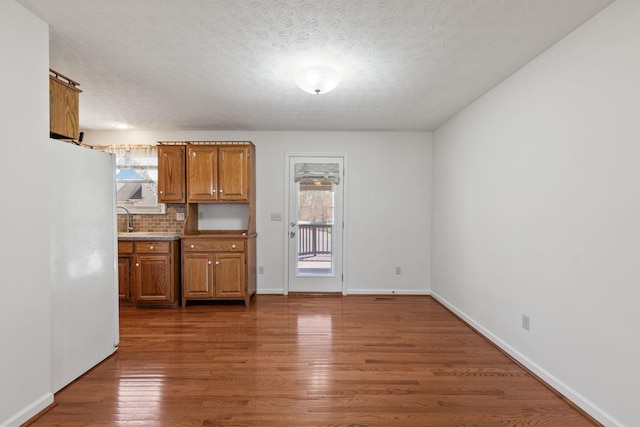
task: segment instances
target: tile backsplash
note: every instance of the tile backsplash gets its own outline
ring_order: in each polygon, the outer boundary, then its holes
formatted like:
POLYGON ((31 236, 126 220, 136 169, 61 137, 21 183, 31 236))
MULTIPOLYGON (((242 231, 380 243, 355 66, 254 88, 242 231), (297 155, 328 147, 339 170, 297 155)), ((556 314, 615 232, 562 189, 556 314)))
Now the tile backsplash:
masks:
MULTIPOLYGON (((131 220, 134 232, 162 232, 181 233, 183 228, 184 220, 176 220, 176 213, 186 214, 186 204, 167 204, 165 214, 131 214, 131 220)), ((119 214, 117 220, 118 232, 124 232, 126 228, 126 214, 119 214)))

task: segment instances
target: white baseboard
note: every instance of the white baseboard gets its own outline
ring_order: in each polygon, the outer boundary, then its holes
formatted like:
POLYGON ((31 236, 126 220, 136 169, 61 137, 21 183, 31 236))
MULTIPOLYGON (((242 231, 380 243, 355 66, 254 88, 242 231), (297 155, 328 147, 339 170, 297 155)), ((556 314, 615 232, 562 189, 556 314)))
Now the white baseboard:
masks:
MULTIPOLYGON (((375 289, 348 289, 345 295, 423 295, 427 296, 431 294, 431 290, 417 290, 411 289, 407 290, 375 289)), ((256 295, 286 295, 282 289, 261 289, 256 291, 256 295)))
POLYGON ((18 427, 45 409, 54 402, 54 393, 48 393, 43 396, 32 403, 19 412, 3 422, 0 422, 0 426, 13 427, 18 427))
POLYGON ((428 290, 420 290, 410 289, 406 290, 398 289, 348 289, 346 293, 348 295, 426 295, 430 295, 432 291, 428 290))
POLYGON ((625 426, 614 418, 566 384, 562 382, 543 368, 515 349, 488 330, 475 320, 467 315, 435 292, 431 291, 431 296, 462 319, 482 335, 500 348, 536 375, 559 393, 564 396, 595 419, 607 426, 623 427, 625 426))
POLYGON ((284 290, 280 288, 281 289, 262 289, 256 290, 256 295, 284 295, 284 290))

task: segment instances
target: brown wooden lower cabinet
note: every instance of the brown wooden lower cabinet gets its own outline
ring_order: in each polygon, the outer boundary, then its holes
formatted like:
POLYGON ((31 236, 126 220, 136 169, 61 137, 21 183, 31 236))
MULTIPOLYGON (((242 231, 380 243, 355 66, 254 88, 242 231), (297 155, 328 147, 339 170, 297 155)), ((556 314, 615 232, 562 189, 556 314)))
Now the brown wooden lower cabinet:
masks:
POLYGON ((255 263, 248 261, 256 258, 249 255, 255 252, 255 236, 250 237, 216 238, 182 237, 182 306, 189 300, 244 300, 246 306, 249 306, 251 297, 255 292, 255 275, 250 272, 255 270, 255 263))
POLYGON ((245 277, 245 258, 244 254, 228 253, 215 253, 214 268, 215 296, 219 298, 244 298, 245 293, 244 288, 246 282, 245 277))
POLYGON ((118 267, 119 299, 122 300, 126 300, 130 299, 130 274, 131 276, 130 268, 132 260, 132 257, 126 256, 127 257, 118 256, 118 267))
POLYGON ((213 260, 213 255, 205 252, 201 253, 195 252, 190 253, 184 253, 182 259, 182 273, 183 277, 182 296, 182 306, 187 299, 208 299, 214 297, 213 260))
POLYGON ((175 305, 179 304, 180 280, 180 269, 179 244, 178 240, 168 241, 155 241, 142 240, 138 241, 119 241, 119 255, 118 259, 119 273, 119 293, 121 302, 151 305, 175 305))

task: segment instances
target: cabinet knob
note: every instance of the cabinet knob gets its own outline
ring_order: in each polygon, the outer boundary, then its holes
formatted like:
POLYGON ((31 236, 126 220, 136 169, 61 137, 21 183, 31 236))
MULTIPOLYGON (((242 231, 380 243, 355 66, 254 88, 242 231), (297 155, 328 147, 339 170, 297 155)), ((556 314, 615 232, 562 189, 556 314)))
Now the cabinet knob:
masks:
POLYGON ((136 263, 136 267, 139 267, 141 265, 138 263, 136 263))
POLYGON ((219 264, 219 260, 218 262, 217 260, 215 264, 218 265, 219 264))
POLYGON ((161 189, 159 193, 161 194, 164 194, 164 191, 162 190, 161 189))
POLYGON ((232 249, 235 249, 236 247, 236 246, 234 243, 232 246, 232 249))
POLYGON ((211 265, 212 263, 212 261, 208 261, 208 264, 211 265))
POLYGON ((154 246, 150 246, 149 248, 150 250, 154 250, 154 246))
POLYGON ((222 193, 223 191, 223 189, 219 189, 219 192, 222 193))
POLYGON ((192 243, 190 246, 191 249, 194 249, 195 247, 194 243, 193 245, 192 243))

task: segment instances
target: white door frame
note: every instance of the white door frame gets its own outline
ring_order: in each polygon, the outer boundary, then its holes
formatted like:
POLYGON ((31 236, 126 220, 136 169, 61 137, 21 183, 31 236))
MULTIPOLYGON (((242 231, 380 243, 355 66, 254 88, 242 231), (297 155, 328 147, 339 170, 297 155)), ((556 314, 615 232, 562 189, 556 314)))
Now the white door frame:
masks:
POLYGON ((288 295, 289 291, 289 247, 290 241, 289 232, 290 192, 291 188, 290 177, 290 157, 316 157, 320 158, 327 157, 339 157, 343 159, 343 175, 340 185, 344 185, 343 189, 342 218, 343 222, 342 237, 342 294, 347 296, 347 289, 348 277, 347 273, 348 267, 347 261, 348 223, 347 206, 348 208, 348 155, 344 152, 287 152, 284 159, 285 165, 285 181, 284 198, 285 205, 284 210, 286 217, 284 224, 283 234, 284 244, 284 295, 288 295))

